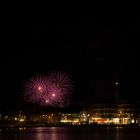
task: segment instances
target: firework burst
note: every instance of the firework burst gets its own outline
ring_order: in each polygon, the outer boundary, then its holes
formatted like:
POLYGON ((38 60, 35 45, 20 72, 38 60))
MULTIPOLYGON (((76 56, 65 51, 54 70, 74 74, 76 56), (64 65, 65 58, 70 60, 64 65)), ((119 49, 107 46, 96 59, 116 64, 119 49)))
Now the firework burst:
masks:
POLYGON ((46 88, 47 83, 46 79, 42 76, 38 76, 34 77, 28 81, 25 87, 25 96, 26 100, 34 103, 39 103, 44 99, 44 95, 46 95, 47 87, 46 88))
POLYGON ((60 72, 54 72, 52 73, 48 76, 48 79, 52 86, 53 88, 51 89, 55 91, 51 92, 54 93, 55 97, 56 98, 55 103, 61 105, 62 107, 67 100, 67 104, 68 103, 68 99, 70 96, 73 86, 72 87, 72 82, 70 78, 66 73, 60 72))
POLYGON ((64 73, 60 72, 54 72, 50 74, 49 74, 46 79, 46 76, 37 76, 28 81, 25 88, 25 97, 27 101, 35 103, 39 103, 40 105, 47 106, 65 106, 65 104, 68 104, 70 95, 71 93, 72 87, 72 83, 68 75, 64 73))

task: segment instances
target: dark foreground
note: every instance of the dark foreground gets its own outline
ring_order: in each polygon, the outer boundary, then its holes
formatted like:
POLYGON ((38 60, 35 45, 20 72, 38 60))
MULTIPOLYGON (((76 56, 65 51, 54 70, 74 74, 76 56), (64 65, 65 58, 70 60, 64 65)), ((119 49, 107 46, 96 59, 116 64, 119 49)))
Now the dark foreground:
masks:
POLYGON ((24 127, 21 127, 17 128, 1 128, 0 131, 0 140, 139 140, 140 138, 140 128, 136 128, 130 127, 132 128, 126 127, 84 127, 42 127, 30 127, 28 128, 24 127))

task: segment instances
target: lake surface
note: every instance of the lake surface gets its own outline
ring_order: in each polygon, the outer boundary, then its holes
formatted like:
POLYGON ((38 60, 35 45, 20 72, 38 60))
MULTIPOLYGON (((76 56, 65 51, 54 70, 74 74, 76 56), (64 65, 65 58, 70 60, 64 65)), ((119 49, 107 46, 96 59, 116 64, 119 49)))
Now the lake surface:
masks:
POLYGON ((80 128, 72 127, 42 127, 26 128, 22 127, 24 128, 13 128, 7 129, 9 128, 1 129, 0 130, 0 140, 140 140, 140 128, 132 128, 114 127, 101 127, 97 128, 93 127, 78 127, 80 128))

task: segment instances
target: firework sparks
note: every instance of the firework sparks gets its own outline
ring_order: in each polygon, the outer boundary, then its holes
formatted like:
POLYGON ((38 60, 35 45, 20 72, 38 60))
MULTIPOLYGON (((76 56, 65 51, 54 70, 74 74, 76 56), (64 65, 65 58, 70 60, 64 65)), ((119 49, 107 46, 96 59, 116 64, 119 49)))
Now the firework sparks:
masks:
POLYGON ((52 94, 52 97, 55 97, 55 94, 52 94))
POLYGON ((37 76, 28 81, 25 88, 25 96, 27 100, 34 103, 38 103, 42 101, 44 97, 44 94, 45 96, 47 90, 46 85, 47 81, 46 80, 43 76, 37 76))

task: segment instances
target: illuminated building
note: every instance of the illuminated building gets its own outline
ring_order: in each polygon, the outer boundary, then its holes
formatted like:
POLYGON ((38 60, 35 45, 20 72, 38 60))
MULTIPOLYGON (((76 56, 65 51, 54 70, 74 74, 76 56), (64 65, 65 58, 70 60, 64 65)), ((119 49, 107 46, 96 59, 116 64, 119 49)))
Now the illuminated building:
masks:
POLYGON ((73 114, 69 113, 71 114, 62 114, 61 117, 61 121, 60 122, 62 123, 74 125, 79 125, 80 123, 80 121, 79 114, 71 113, 73 114))

